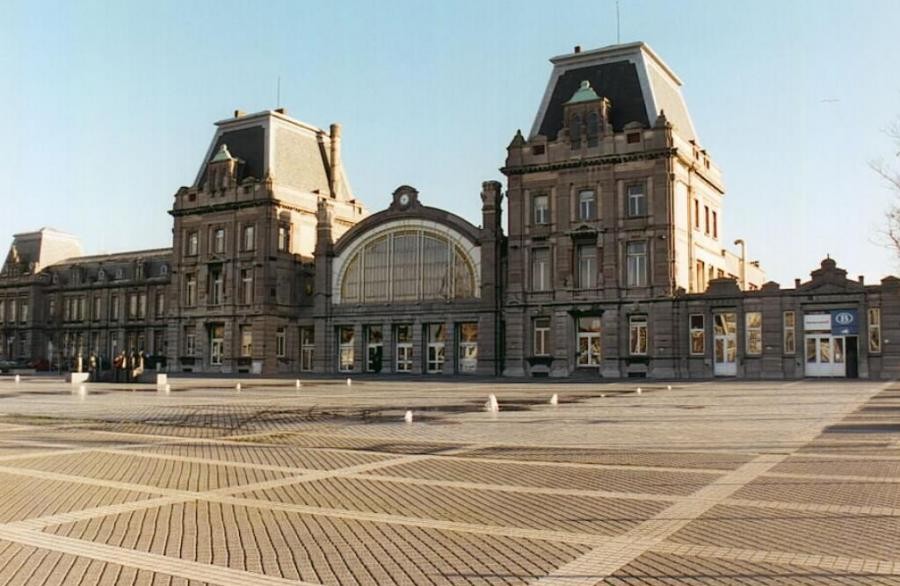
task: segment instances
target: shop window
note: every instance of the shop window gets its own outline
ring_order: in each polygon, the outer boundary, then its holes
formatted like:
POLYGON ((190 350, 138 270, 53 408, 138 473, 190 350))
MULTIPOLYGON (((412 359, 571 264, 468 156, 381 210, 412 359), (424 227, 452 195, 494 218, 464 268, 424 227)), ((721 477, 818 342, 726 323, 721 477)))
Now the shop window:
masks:
POLYGON ((301 371, 313 371, 314 350, 315 346, 314 339, 314 327, 302 327, 299 329, 300 345, 300 367, 301 371))
POLYGON ((880 353, 882 348, 881 331, 880 308, 869 308, 867 313, 868 317, 867 323, 868 325, 868 341, 869 352, 876 353, 880 353))
POLYGON ((550 329, 551 321, 549 317, 534 318, 533 337, 533 351, 535 356, 548 356, 550 347, 550 329))
POLYGON ((796 317, 794 311, 783 311, 783 345, 784 353, 788 355, 793 355, 796 351, 796 317))
POLYGON ((351 372, 354 368, 354 328, 346 326, 338 328, 339 352, 339 370, 342 372, 351 372))
POLYGON ((462 323, 458 325, 459 345, 459 372, 464 373, 475 373, 477 369, 478 349, 478 324, 474 322, 470 323, 462 323))
POLYGON ((252 357, 253 345, 253 335, 252 326, 240 326, 241 346, 241 357, 252 357))
POLYGON ((690 324, 690 355, 705 355, 705 316, 702 314, 693 314, 689 316, 690 324))
POLYGON ((761 312, 747 312, 745 315, 745 336, 746 346, 745 351, 747 355, 757 356, 762 354, 762 316, 761 312))
POLYGON ((629 316, 629 351, 631 355, 646 355, 648 351, 648 333, 647 316, 629 316))
POLYGON ((280 358, 284 358, 286 355, 286 339, 285 328, 281 327, 276 330, 275 341, 275 347, 276 357, 280 358))
POLYGON ((224 352, 224 325, 217 325, 210 328, 210 365, 222 365, 224 352))

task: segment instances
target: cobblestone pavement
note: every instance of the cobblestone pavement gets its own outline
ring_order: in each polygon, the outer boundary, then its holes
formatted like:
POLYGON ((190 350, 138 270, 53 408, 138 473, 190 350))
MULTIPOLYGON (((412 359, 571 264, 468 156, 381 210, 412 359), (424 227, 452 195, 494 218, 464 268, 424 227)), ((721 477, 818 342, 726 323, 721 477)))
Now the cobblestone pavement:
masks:
POLYGON ((25 378, 19 383, 0 377, 0 583, 105 585, 448 584, 635 585, 658 584, 900 584, 900 383, 834 381, 768 382, 709 381, 668 385, 653 382, 592 384, 453 381, 306 380, 299 390, 292 380, 243 379, 241 391, 224 379, 172 379, 170 393, 148 385, 69 385, 53 378, 25 378), (482 408, 490 393, 496 393, 501 411, 492 415, 482 408), (402 420, 406 409, 414 411, 411 425, 402 420))

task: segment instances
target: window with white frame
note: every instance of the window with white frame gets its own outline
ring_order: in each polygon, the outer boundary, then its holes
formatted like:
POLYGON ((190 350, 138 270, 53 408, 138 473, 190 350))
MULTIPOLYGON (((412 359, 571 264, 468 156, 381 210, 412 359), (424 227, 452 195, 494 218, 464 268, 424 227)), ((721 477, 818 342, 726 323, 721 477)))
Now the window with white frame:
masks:
POLYGON ((222 365, 224 353, 224 325, 216 325, 211 327, 210 328, 210 365, 222 365))
POLYGON ((746 344, 745 353, 748 355, 758 355, 762 354, 762 316, 761 312, 747 312, 745 315, 745 336, 746 344))
POLYGON ((313 371, 314 350, 315 348, 314 337, 314 327, 301 327, 299 331, 301 360, 300 365, 301 371, 313 371))
POLYGON ((597 251, 596 244, 579 245, 576 247, 577 267, 577 287, 584 289, 596 287, 597 263, 597 251))
POLYGON ((197 284, 196 275, 191 273, 185 274, 185 306, 195 306, 197 301, 197 284))
POLYGON ((225 228, 214 228, 212 236, 212 248, 214 253, 220 254, 225 252, 225 228))
POLYGON ((242 251, 253 251, 255 248, 255 225, 251 224, 243 225, 242 232, 242 251))
POLYGON ((549 197, 546 195, 537 195, 532 199, 533 209, 533 223, 536 225, 544 225, 549 224, 549 197))
POLYGON ((460 323, 457 328, 459 340, 459 362, 458 370, 462 373, 475 373, 477 369, 478 349, 478 322, 460 323))
POLYGON ((209 282, 209 303, 212 305, 219 305, 223 303, 224 289, 224 280, 222 268, 221 266, 210 267, 209 282))
POLYGON ((351 326, 338 327, 339 353, 339 370, 343 372, 351 372, 354 368, 354 328, 351 326))
POLYGON ((396 361, 396 372, 411 372, 413 365, 413 350, 412 325, 399 325, 395 327, 396 361))
POLYGON ((632 355, 646 355, 648 351, 648 327, 646 315, 633 315, 629 317, 629 353, 632 355))
POLYGON ((868 338, 868 347, 870 352, 875 353, 879 353, 882 351, 880 308, 869 308, 867 312, 868 338))
POLYGON ((690 342, 690 355, 705 355, 705 316, 702 314, 693 314, 689 316, 690 342))
POLYGON ((253 341, 253 333, 252 326, 246 325, 240 327, 241 345, 241 357, 252 357, 253 341))
POLYGON ((547 317, 534 318, 533 326, 533 351, 535 356, 548 356, 550 353, 550 339, 551 319, 547 317))
POLYGON ((240 302, 243 304, 250 304, 253 300, 253 269, 241 269, 240 274, 241 281, 240 298, 240 302))
POLYGON ((194 256, 198 255, 199 247, 199 236, 197 231, 193 230, 188 232, 186 236, 185 253, 186 256, 194 256))
POLYGON ((550 287, 550 248, 537 248, 531 250, 531 265, 532 291, 547 291, 550 287))
POLYGON ((793 355, 796 351, 796 317, 794 311, 783 311, 783 348, 784 354, 793 355))
POLYGON ((594 220, 597 216, 596 211, 596 201, 595 192, 591 190, 581 190, 578 195, 578 200, 579 220, 584 221, 594 220))
POLYGON ((286 355, 286 339, 285 328, 280 327, 276 329, 275 341, 275 345, 276 357, 280 358, 284 358, 286 355))
POLYGON ((184 356, 194 356, 196 349, 196 343, 195 330, 194 326, 185 326, 184 331, 184 356))
POLYGON ((626 189, 627 203, 627 217, 639 217, 647 215, 647 201, 644 183, 634 183, 628 185, 626 189))
POLYGON ((647 241, 633 241, 626 244, 626 287, 642 287, 647 286, 648 282, 647 273, 648 264, 647 255, 647 241))
POLYGON ((286 224, 280 224, 278 228, 278 234, 277 249, 282 252, 290 252, 290 225, 286 224))

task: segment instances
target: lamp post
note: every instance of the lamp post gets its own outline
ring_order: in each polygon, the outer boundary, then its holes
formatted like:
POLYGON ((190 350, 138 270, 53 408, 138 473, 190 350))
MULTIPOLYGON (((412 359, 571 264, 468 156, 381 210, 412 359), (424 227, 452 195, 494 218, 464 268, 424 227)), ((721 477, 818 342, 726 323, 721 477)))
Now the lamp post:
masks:
POLYGON ((734 245, 740 245, 741 249, 740 262, 740 286, 742 290, 746 290, 747 286, 746 279, 746 245, 744 239, 738 239, 734 241, 734 245))

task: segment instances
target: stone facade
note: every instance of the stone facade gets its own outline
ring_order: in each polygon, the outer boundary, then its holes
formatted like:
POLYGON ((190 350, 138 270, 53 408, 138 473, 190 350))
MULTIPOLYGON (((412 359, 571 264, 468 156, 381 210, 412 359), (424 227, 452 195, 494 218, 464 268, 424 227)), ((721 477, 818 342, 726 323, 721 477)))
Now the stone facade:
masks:
POLYGON ((119 351, 141 351, 152 366, 178 372, 459 374, 609 378, 636 376, 658 378, 850 376, 873 378, 897 376, 900 365, 893 341, 900 339, 900 281, 891 277, 874 286, 850 279, 830 258, 791 290, 767 281, 758 263, 748 260, 743 239, 739 256, 724 247, 724 182, 709 153, 700 144, 675 75, 647 45, 636 43, 557 57, 530 133, 516 133, 506 152, 507 229, 504 234, 501 183, 483 183, 481 227, 421 202, 416 188, 400 186, 387 209, 371 215, 353 194, 341 162, 339 125, 324 131, 293 119, 279 109, 221 120, 193 183, 178 190, 173 200, 173 248, 85 257, 73 237, 47 229, 15 236, 0 277, 0 361, 72 368, 78 357, 93 354, 105 363, 119 351))

